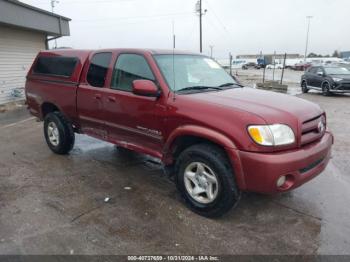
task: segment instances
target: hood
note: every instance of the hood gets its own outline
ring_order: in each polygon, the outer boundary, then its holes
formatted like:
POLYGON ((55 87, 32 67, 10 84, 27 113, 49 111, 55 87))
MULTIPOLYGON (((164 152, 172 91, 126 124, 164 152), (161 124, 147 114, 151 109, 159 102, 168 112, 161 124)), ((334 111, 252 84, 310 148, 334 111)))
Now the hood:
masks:
POLYGON ((322 114, 323 112, 318 105, 294 96, 267 91, 250 88, 238 88, 215 92, 209 92, 194 94, 193 98, 200 100, 204 102, 234 109, 242 110, 256 115, 264 119, 268 124, 283 123, 289 123, 291 119, 303 122, 309 120, 322 114))

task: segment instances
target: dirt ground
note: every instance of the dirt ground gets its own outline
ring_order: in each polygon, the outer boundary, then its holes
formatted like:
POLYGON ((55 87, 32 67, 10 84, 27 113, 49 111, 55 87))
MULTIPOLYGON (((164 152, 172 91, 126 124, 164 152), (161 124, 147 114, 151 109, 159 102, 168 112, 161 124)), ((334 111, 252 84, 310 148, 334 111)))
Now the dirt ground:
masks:
POLYGON ((328 127, 335 133, 335 143, 333 150, 333 158, 327 168, 320 176, 292 192, 274 196, 267 196, 245 193, 238 207, 222 218, 213 220, 201 217, 188 210, 184 205, 172 182, 165 177, 159 164, 151 158, 121 150, 112 145, 81 135, 77 136, 76 144, 70 156, 59 156, 52 153, 45 144, 41 123, 30 117, 23 107, 0 115, 0 254, 204 254, 350 254, 350 158, 348 154, 350 150, 350 96, 340 96, 324 97, 316 92, 300 96, 317 103, 328 112, 328 127), (107 197, 111 199, 107 202, 103 201, 107 197))

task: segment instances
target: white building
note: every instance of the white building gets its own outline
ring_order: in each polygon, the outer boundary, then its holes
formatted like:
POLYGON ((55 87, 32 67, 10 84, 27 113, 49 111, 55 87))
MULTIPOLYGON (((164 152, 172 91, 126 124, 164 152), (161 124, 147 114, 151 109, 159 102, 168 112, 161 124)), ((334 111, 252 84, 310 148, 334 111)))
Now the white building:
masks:
POLYGON ((69 35, 69 19, 23 3, 15 0, 0 0, 0 105, 19 99, 23 99, 23 92, 25 81, 25 77, 35 57, 39 51, 47 48, 49 41, 59 37, 69 35))

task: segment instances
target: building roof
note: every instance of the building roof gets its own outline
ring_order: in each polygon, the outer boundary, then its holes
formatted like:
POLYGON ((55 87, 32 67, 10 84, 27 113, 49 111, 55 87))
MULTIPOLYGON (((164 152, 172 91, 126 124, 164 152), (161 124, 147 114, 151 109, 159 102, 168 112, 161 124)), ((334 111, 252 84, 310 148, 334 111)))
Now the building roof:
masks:
POLYGON ((70 35, 69 24, 70 19, 66 17, 55 14, 35 7, 21 2, 16 0, 0 0, 0 24, 5 24, 10 26, 14 26, 26 29, 43 32, 48 35, 55 36, 66 36, 70 35))

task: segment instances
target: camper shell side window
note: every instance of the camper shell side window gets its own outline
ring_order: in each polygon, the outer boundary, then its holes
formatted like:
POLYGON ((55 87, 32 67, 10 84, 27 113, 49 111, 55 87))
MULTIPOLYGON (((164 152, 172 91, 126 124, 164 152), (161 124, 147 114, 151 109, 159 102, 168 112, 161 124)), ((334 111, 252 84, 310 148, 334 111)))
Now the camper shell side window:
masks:
POLYGON ((54 76, 59 77, 70 78, 73 74, 75 70, 79 60, 77 57, 55 56, 39 56, 37 59, 35 64, 33 68, 33 73, 36 74, 47 76, 54 76))

